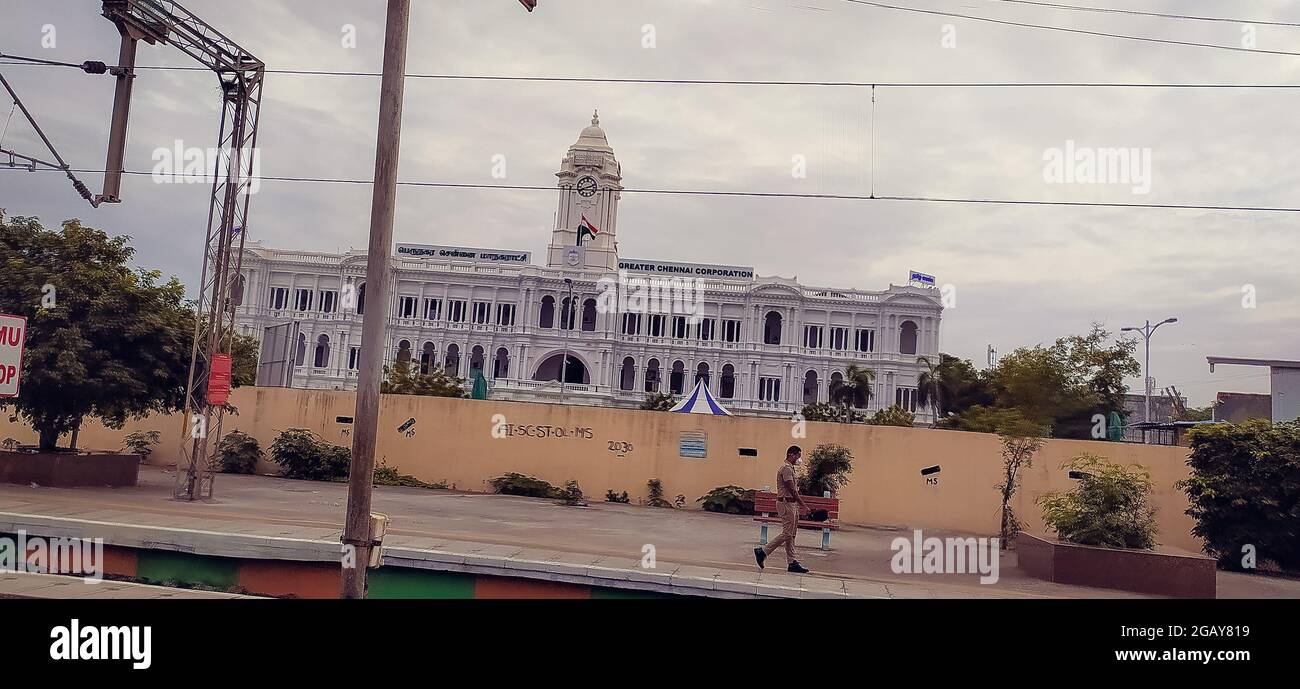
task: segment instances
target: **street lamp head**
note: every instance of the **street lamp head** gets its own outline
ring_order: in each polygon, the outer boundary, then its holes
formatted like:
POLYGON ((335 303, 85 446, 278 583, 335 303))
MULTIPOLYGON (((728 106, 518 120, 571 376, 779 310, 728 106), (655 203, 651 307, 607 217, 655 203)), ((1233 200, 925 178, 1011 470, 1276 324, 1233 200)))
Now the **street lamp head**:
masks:
POLYGON ((1138 329, 1134 327, 1122 327, 1121 330, 1122 332, 1137 331, 1138 329))
POLYGON ((564 283, 571 286, 573 282, 571 278, 564 278, 564 283))
POLYGON ((1178 318, 1174 317, 1170 317, 1161 322, 1164 323, 1174 323, 1178 322, 1178 318))
POLYGON ((531 13, 537 5, 537 0, 520 0, 521 4, 531 13))

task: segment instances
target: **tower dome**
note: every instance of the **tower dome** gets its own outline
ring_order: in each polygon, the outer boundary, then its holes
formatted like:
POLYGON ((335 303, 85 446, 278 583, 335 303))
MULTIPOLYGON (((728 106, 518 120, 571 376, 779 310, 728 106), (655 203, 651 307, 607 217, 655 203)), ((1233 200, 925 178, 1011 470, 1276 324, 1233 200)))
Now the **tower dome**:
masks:
POLYGON ((605 132, 599 125, 599 120, 598 111, 593 113, 591 125, 583 129, 578 139, 573 148, 590 148, 606 150, 612 150, 609 145, 605 132))

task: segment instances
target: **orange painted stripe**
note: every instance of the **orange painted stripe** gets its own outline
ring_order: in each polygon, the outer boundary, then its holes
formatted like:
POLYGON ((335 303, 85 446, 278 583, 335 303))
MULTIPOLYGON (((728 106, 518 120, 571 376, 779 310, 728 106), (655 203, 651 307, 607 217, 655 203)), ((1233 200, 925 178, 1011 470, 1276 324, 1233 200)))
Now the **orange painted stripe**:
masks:
POLYGON ((264 560, 242 560, 238 566, 237 584, 252 594, 275 596, 290 596, 309 599, 331 599, 340 597, 341 575, 340 565, 331 563, 264 560))

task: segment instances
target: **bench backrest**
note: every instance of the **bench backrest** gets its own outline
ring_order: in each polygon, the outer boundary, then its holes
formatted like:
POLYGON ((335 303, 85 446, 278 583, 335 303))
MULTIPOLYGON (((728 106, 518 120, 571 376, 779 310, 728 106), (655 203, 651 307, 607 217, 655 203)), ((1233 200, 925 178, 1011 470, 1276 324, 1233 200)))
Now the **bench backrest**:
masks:
MULTIPOLYGON (((804 496, 803 498, 810 508, 827 510, 829 520, 838 520, 839 499, 835 498, 804 496)), ((777 494, 768 492, 756 491, 754 502, 754 510, 756 514, 775 514, 777 510, 777 494)))

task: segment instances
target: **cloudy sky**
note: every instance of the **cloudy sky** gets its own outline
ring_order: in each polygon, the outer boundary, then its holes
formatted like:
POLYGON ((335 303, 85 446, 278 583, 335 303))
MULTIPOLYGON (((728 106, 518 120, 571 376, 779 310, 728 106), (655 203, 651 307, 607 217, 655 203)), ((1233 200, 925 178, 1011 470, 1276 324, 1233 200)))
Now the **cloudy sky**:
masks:
MULTIPOLYGON (((684 189, 866 195, 951 198, 1300 207, 1299 90, 877 87, 873 122, 870 89, 826 86, 662 85, 411 79, 407 84, 401 167, 402 180, 491 184, 494 156, 506 156, 507 184, 552 186, 561 158, 597 107, 631 189, 684 189), (1135 195, 1130 184, 1057 184, 1044 181, 1044 154, 1069 142, 1079 149, 1134 148, 1151 151, 1150 192, 1135 195), (792 174, 796 155, 806 160, 806 177, 792 174)), ((920 269, 955 287, 956 305, 944 313, 942 348, 983 365, 987 344, 1004 353, 1103 323, 1111 329, 1177 315, 1152 341, 1153 374, 1158 386, 1175 385, 1196 404, 1207 404, 1218 390, 1267 392, 1267 371, 1231 366, 1209 374, 1205 355, 1300 358, 1300 214, 854 200, 686 196, 627 193, 621 202, 620 253, 639 258, 746 265, 818 286, 882 289, 920 269), (1245 285, 1254 285, 1256 308, 1242 308, 1245 285)), ((531 16, 514 0, 414 0, 408 73, 892 83, 917 82, 1300 83, 1300 56, 1256 54, 1080 35, 878 8, 841 0, 544 0, 531 16)), ((368 179, 373 173, 378 78, 272 74, 267 77, 259 141, 264 175, 368 179)), ((59 175, 0 170, 0 205, 10 215, 36 215, 49 226, 71 217, 135 240, 138 263, 194 282, 200 266, 208 187, 126 178, 122 204, 91 210, 59 175)), ((378 72, 382 64, 383 0, 186 0, 185 5, 274 68, 378 72)), ((1300 28, 1237 22, 1300 21, 1300 2, 1061 0, 1077 4, 1230 18, 1216 22, 1064 10, 996 0, 898 0, 889 4, 1104 32, 1300 53, 1300 28)), ((544 251, 557 200, 553 192, 401 188, 396 240, 544 251)), ((252 201, 249 235, 277 247, 332 250, 366 246, 369 187, 267 181, 252 201)), ((0 66, 72 167, 102 169, 112 100, 112 78, 51 67, 0 66)), ((213 146, 219 113, 214 76, 200 72, 143 71, 136 84, 126 168, 151 171, 156 149, 213 146)), ((0 52, 67 61, 116 60, 117 32, 87 0, 1 0, 0 52)), ((45 157, 20 113, 9 124, 2 146, 45 157)), ((141 46, 140 65, 191 65, 175 48, 141 46)))

